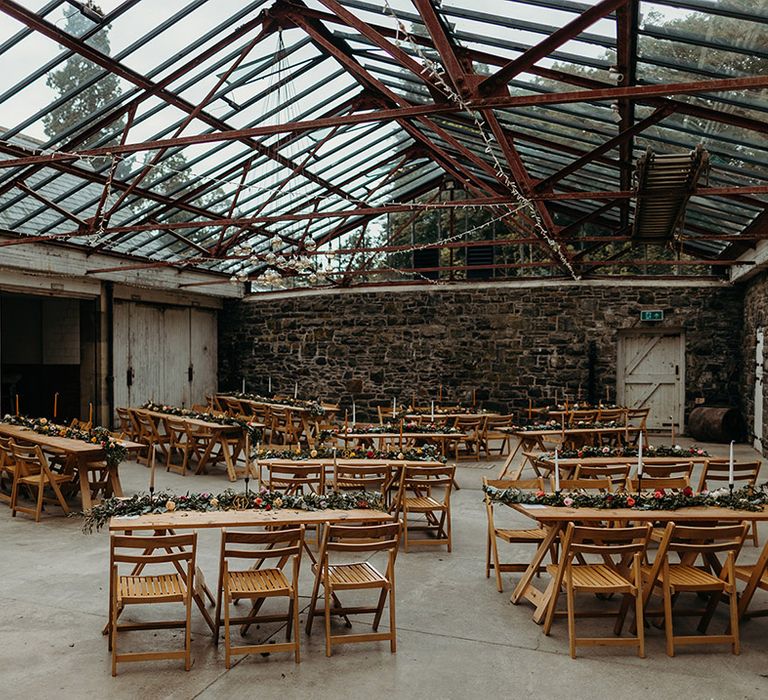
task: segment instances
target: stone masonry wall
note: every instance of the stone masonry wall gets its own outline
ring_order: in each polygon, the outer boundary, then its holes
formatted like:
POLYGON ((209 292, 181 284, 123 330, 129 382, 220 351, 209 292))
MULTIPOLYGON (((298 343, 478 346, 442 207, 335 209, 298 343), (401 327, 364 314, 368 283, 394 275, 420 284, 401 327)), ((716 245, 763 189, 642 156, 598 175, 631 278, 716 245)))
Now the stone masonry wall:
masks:
POLYGON ((633 286, 625 284, 588 285, 583 284, 542 287, 497 287, 320 294, 228 302, 221 316, 219 347, 221 389, 238 388, 245 377, 249 391, 265 391, 271 375, 275 392, 293 393, 294 379, 298 380, 300 395, 337 399, 346 407, 355 395, 359 418, 373 414, 380 399, 397 395, 400 401, 409 401, 414 393, 427 404, 443 384, 445 399, 459 399, 476 389, 477 400, 502 409, 526 407, 528 395, 537 403, 562 397, 565 390, 572 401, 581 386, 584 397, 588 393, 592 345, 594 386, 601 399, 607 386, 614 400, 618 330, 640 326, 639 313, 642 308, 664 308, 664 325, 682 329, 686 335, 686 416, 696 399, 738 405, 740 384, 742 289, 724 286, 633 286))

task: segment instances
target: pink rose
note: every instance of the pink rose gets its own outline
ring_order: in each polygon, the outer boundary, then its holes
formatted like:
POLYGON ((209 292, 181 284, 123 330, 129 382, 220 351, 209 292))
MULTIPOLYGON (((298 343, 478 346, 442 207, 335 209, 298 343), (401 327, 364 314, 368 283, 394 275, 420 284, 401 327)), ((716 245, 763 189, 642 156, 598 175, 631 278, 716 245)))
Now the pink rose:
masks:
POLYGON ((574 504, 572 503, 574 502, 572 498, 568 497, 567 497, 565 498, 564 498, 563 502, 566 507, 569 507, 574 504))

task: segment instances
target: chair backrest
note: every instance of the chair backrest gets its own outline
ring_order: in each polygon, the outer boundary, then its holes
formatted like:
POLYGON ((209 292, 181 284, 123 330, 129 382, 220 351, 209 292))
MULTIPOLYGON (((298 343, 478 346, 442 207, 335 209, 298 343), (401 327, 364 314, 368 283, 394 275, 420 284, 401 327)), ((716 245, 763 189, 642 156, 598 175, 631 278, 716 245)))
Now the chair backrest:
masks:
POLYGON ((667 553, 672 552, 689 555, 723 553, 732 552, 737 554, 742 545, 749 528, 748 524, 744 522, 736 524, 722 525, 716 525, 708 524, 704 526, 679 525, 674 522, 669 522, 666 527, 659 545, 658 558, 664 557, 667 553))
POLYGON ((630 408, 626 409, 627 424, 645 429, 648 416, 650 411, 649 406, 644 408, 630 408))
POLYGON ((580 422, 590 423, 595 421, 598 416, 598 410, 573 410, 565 413, 564 416, 564 420, 567 425, 574 425, 580 422))
POLYGON ((92 429, 92 421, 85 421, 75 418, 71 422, 69 427, 85 431, 92 429))
POLYGON ((652 464, 643 464, 644 477, 655 478, 668 478, 686 476, 690 481, 694 466, 693 462, 670 461, 669 463, 661 463, 655 462, 652 464))
POLYGON ((488 479, 483 477, 483 485, 499 489, 508 489, 512 488, 522 491, 529 490, 544 491, 544 478, 540 477, 529 479, 488 479))
MULTIPOLYGON (((710 484, 717 483, 728 483, 730 470, 729 460, 725 459, 708 459, 705 463, 699 486, 699 492, 707 488, 711 489, 710 484)), ((733 462, 734 484, 754 486, 757 480, 761 466, 761 461, 754 461, 750 462, 733 462)))
POLYGON ((169 417, 164 420, 172 445, 179 445, 184 442, 184 439, 187 434, 187 424, 185 420, 175 417, 169 417))
POLYGON ((350 490, 359 490, 384 493, 392 478, 392 469, 389 464, 352 465, 336 463, 333 469, 333 491, 350 490))
POLYGON ((225 396, 220 399, 224 403, 227 413, 231 415, 236 416, 242 415, 247 412, 245 412, 241 403, 238 399, 233 397, 225 396))
MULTIPOLYGON (((612 480, 607 477, 601 478, 586 478, 560 479, 560 487, 561 491, 611 491, 613 486, 612 480)), ((550 482, 551 491, 555 492, 555 480, 551 477, 550 482)))
POLYGON ((490 415, 486 417, 486 430, 491 431, 503 427, 512 427, 515 423, 516 416, 513 412, 508 414, 495 416, 490 415))
MULTIPOLYGON (((222 530, 220 556, 221 565, 233 559, 253 561, 258 560, 279 559, 294 557, 300 559, 304 540, 305 529, 303 525, 299 527, 261 532, 246 532, 238 530, 222 530)), ((278 563, 278 568, 283 568, 285 561, 278 563)))
POLYGON ((385 524, 348 526, 350 525, 329 524, 326 529, 321 549, 321 559, 329 552, 353 552, 357 554, 365 552, 387 551, 391 554, 390 563, 393 564, 398 548, 401 529, 401 522, 394 522, 385 524))
POLYGON ((618 555, 622 557, 634 554, 641 554, 646 550, 652 529, 651 524, 647 523, 641 526, 608 528, 579 526, 569 521, 563 542, 564 559, 567 563, 577 554, 596 554, 604 556, 618 555))
MULTIPOLYGON (((642 486, 644 491, 667 490, 680 490, 689 486, 689 480, 687 476, 653 478, 655 477, 647 477, 644 475, 642 481, 642 486)), ((628 479, 627 485, 630 491, 637 491, 640 485, 640 480, 636 478, 628 479)))
POLYGON ((13 456, 11 450, 12 437, 0 437, 0 469, 13 464, 13 456))
POLYGON ((574 476, 575 479, 609 479, 614 486, 624 485, 628 477, 631 468, 631 464, 617 464, 619 465, 591 466, 577 465, 574 476))
POLYGON ((270 461, 267 466, 269 489, 282 489, 289 493, 302 493, 307 489, 312 492, 323 493, 325 489, 325 466, 316 464, 308 465, 290 461, 270 461))
POLYGON ((124 432, 130 435, 137 431, 130 411, 127 407, 116 407, 115 410, 119 423, 119 430, 124 432))
POLYGON ((112 534, 110 538, 110 568, 121 563, 137 565, 176 564, 186 562, 190 570, 194 570, 197 544, 197 532, 183 534, 140 536, 112 534))
POLYGON ((12 440, 9 444, 14 463, 19 471, 20 476, 33 476, 49 470, 48 463, 44 453, 39 445, 19 445, 12 440))
POLYGON ((157 426, 152 416, 144 411, 139 409, 134 409, 133 413, 139 432, 138 439, 141 441, 146 440, 151 442, 155 440, 158 436, 157 426))
POLYGON ((393 420, 393 410, 391 405, 387 406, 377 406, 377 411, 380 425, 382 425, 393 420))
POLYGON ((462 432, 466 432, 470 433, 476 431, 482 430, 486 417, 484 416, 457 416, 453 425, 462 432))
POLYGON ((596 420, 602 422, 609 422, 613 421, 624 424, 627 418, 627 413, 626 409, 620 408, 613 409, 603 408, 599 408, 596 415, 596 420))
POLYGON ((402 468, 397 499, 400 504, 408 491, 412 492, 418 495, 432 495, 432 488, 443 488, 443 503, 448 504, 455 475, 455 465, 433 466, 423 466, 407 465, 402 468))

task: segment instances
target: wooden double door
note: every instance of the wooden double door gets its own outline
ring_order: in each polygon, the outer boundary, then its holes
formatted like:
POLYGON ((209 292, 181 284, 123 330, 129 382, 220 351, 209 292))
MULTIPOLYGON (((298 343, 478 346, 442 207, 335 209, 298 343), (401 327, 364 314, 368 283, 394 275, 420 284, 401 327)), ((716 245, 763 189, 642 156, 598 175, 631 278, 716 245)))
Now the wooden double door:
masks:
POLYGON ((115 300, 114 307, 114 336, 113 340, 114 406, 137 406, 148 400, 187 407, 195 403, 204 403, 206 394, 215 392, 217 385, 217 320, 215 311, 193 307, 167 306, 115 300))

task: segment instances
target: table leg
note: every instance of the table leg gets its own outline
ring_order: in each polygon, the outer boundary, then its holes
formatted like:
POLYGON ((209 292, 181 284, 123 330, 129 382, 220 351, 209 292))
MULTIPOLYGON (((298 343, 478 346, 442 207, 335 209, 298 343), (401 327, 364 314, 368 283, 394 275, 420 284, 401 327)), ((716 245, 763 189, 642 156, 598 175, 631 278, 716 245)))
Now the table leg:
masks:
MULTIPOLYGON (((517 454, 521 448, 522 444, 522 439, 518 438, 518 442, 514 450, 511 451, 504 464, 498 478, 503 479, 508 478, 507 474, 511 467, 513 461, 517 454)), ((518 478, 520 476, 508 477, 511 478, 518 478)))
POLYGON ((123 492, 119 475, 119 465, 109 466, 109 476, 111 487, 112 496, 119 498, 123 497, 123 492))
POLYGON ((82 506, 83 510, 90 510, 92 507, 92 502, 90 489, 90 485, 88 479, 88 472, 86 464, 78 460, 76 467, 78 472, 82 506))
POLYGON ((229 453, 228 444, 225 436, 220 433, 218 437, 219 444, 220 444, 224 455, 228 477, 231 482, 237 481, 237 475, 230 451, 229 453))
POLYGON ((542 562, 557 540, 563 527, 562 523, 558 523, 551 526, 545 538, 540 544, 531 562, 513 591, 510 600, 513 604, 518 604, 523 598, 532 602, 538 607, 543 600, 545 605, 548 598, 544 592, 534 586, 532 582, 537 573, 542 562))

